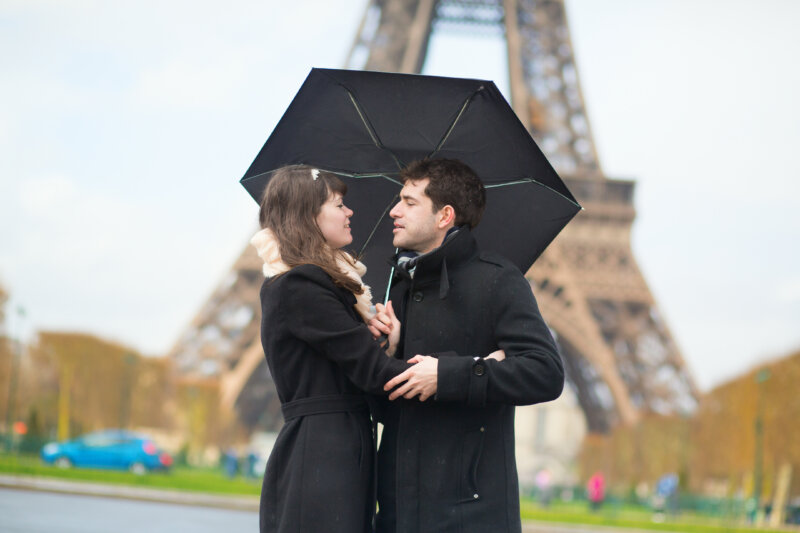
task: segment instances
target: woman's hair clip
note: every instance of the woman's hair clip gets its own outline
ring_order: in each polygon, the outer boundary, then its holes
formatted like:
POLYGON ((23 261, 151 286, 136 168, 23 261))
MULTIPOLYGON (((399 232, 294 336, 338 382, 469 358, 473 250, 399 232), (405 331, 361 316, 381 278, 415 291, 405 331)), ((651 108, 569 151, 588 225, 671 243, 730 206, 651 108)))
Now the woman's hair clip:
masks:
POLYGON ((315 169, 311 169, 311 172, 312 178, 315 182, 318 179, 319 175, 319 169, 313 168, 315 169))

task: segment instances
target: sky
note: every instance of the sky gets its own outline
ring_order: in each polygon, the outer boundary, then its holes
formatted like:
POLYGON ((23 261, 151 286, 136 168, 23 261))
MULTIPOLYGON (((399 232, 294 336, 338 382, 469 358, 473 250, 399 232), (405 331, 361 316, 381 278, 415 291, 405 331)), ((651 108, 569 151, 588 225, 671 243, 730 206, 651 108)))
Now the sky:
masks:
MULTIPOLYGON (((165 354, 224 275, 256 229, 256 206, 238 182, 312 67, 343 66, 366 2, 317 0, 242 2, 176 1, 0 0, 0 245, 0 282, 11 294, 7 332, 30 339, 38 329, 84 330, 154 355, 165 354)), ((700 388, 706 390, 766 360, 800 349, 800 158, 796 157, 800 131, 800 69, 795 68, 800 39, 794 25, 800 18, 800 3, 790 0, 739 1, 734 0, 566 0, 572 39, 584 96, 602 168, 608 177, 637 180, 632 250, 700 388)), ((507 90, 504 44, 498 37, 447 33, 434 36, 423 73, 491 79, 507 90)))

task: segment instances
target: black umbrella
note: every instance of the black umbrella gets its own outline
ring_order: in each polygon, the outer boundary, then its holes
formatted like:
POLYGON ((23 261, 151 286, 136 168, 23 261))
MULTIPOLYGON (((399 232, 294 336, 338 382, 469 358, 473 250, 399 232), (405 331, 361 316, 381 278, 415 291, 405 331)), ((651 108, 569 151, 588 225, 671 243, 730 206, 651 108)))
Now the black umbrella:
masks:
POLYGON ((313 69, 240 182, 257 202, 273 171, 288 164, 306 164, 338 174, 348 185, 346 204, 353 209, 353 248, 369 268, 365 281, 377 295, 386 289, 390 268, 385 260, 393 254, 390 210, 402 185, 395 179, 402 168, 410 162, 428 157, 459 159, 474 169, 487 188, 487 209, 474 233, 481 248, 503 254, 525 273, 539 255, 581 208, 492 81, 401 74, 323 69, 313 69))

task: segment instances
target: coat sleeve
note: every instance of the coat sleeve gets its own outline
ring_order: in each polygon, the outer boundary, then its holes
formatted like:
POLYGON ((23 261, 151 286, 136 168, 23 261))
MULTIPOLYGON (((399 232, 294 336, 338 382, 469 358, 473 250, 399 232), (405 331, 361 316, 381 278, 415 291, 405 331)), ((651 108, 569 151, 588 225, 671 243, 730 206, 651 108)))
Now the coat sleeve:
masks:
POLYGON ((394 358, 388 357, 375 341, 364 323, 349 314, 343 301, 337 296, 332 280, 322 271, 294 271, 286 273, 280 301, 285 302, 286 313, 284 318, 291 333, 304 341, 320 354, 339 365, 347 377, 358 387, 367 392, 384 394, 383 385, 392 378, 408 368, 409 364, 394 358))
POLYGON ((526 405, 554 400, 561 394, 564 384, 564 374, 563 365, 553 338, 540 313, 529 284, 519 272, 505 267, 496 279, 493 289, 492 308, 495 344, 506 352, 506 359, 502 361, 465 356, 450 352, 439 354, 437 400, 466 402, 471 405, 484 406, 487 402, 526 405))

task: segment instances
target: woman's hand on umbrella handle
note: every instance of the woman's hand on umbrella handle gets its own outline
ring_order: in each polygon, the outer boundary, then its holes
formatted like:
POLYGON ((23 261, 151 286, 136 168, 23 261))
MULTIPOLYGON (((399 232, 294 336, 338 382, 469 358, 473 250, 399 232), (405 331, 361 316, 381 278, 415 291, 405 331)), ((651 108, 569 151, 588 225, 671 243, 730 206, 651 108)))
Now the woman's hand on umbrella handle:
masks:
POLYGON ((377 313, 368 323, 368 328, 375 339, 381 341, 381 346, 385 347, 388 355, 394 355, 400 337, 401 325, 394 312, 391 301, 388 301, 386 306, 377 302, 375 306, 377 313), (388 343, 385 341, 388 337, 388 343))
POLYGON ((392 327, 392 323, 391 319, 385 311, 384 306, 379 303, 375 305, 376 313, 369 321, 367 325, 370 332, 377 341, 382 337, 384 337, 384 343, 387 336, 391 333, 392 327))
POLYGON ((393 309, 391 300, 390 299, 385 307, 380 304, 375 305, 381 305, 383 312, 389 319, 391 323, 391 330, 388 336, 388 347, 385 349, 388 355, 393 356, 399 343, 402 326, 393 309))
POLYGON ((493 352, 484 358, 485 359, 494 359, 498 361, 502 361, 506 358, 505 351, 501 349, 493 352))

